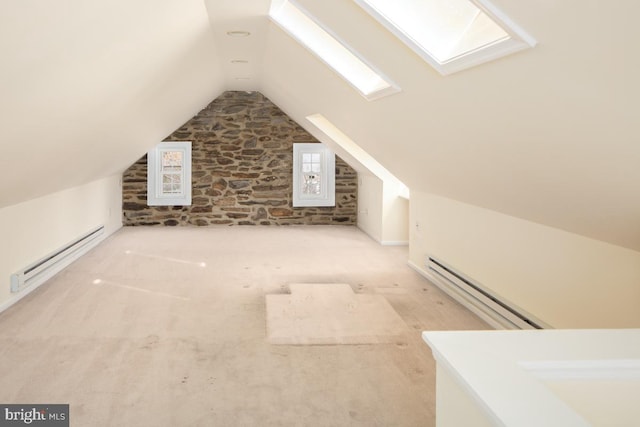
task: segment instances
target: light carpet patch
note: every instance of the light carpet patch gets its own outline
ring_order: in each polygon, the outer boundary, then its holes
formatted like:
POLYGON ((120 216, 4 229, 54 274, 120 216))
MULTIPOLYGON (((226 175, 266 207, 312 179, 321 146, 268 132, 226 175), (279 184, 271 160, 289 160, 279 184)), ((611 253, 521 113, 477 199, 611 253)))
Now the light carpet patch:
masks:
POLYGON ((266 295, 267 332, 268 341, 273 344, 292 344, 296 345, 325 344, 369 344, 395 342, 405 333, 407 328, 404 322, 382 295, 355 294, 348 284, 290 284, 291 295, 266 295))

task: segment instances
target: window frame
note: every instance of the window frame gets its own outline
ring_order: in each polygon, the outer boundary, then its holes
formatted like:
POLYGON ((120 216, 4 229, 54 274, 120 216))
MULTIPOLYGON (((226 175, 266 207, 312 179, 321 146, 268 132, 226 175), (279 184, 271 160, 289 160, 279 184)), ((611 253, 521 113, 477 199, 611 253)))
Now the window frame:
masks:
POLYGON ((293 185, 292 203, 293 207, 335 207, 335 153, 322 143, 293 143, 293 185), (304 174, 302 170, 303 161, 302 160, 304 154, 321 154, 321 170, 327 172, 322 175, 321 187, 321 191, 319 195, 310 195, 302 193, 302 187, 304 174))
POLYGON ((190 141, 163 141, 147 153, 147 202, 148 206, 190 206, 192 202, 192 145, 190 141), (181 177, 182 181, 182 191, 179 193, 164 194, 162 187, 163 182, 162 159, 162 153, 167 151, 176 151, 182 153, 181 177))
MULTIPOLYGON (((342 78, 363 97, 369 101, 376 100, 400 92, 400 87, 348 44, 329 28, 320 21, 296 0, 271 0, 269 16, 274 23, 337 74, 342 78), (286 19, 283 20, 282 13, 287 7, 293 8, 298 13, 308 20, 306 27, 314 26, 311 32, 317 31, 322 33, 321 51, 316 50, 304 40, 308 35, 297 33, 295 28, 290 28, 287 24, 286 19), (369 91, 365 91, 362 85, 362 76, 355 72, 345 72, 345 69, 354 68, 345 64, 359 64, 356 68, 362 67, 385 83, 385 87, 369 91), (345 58, 350 58, 346 62, 345 58)), ((306 28, 302 24, 300 28, 306 28)))
POLYGON ((488 0, 469 0, 508 34, 509 38, 466 52, 446 61, 441 62, 433 56, 402 29, 365 0, 352 0, 434 68, 442 75, 449 75, 477 65, 497 59, 522 50, 536 46, 537 41, 503 12, 488 0))

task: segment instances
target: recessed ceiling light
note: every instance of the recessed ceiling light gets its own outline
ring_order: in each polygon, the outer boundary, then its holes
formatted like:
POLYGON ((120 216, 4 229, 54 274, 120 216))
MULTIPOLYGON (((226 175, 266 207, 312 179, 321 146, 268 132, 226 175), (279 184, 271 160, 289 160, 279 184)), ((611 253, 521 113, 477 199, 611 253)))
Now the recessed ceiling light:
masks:
POLYGON ((249 31, 239 30, 235 30, 233 31, 227 31, 226 35, 233 37, 246 37, 250 35, 251 34, 249 31))
POLYGON ((245 64, 249 62, 248 60, 240 59, 232 59, 234 60, 229 61, 234 64, 245 64))

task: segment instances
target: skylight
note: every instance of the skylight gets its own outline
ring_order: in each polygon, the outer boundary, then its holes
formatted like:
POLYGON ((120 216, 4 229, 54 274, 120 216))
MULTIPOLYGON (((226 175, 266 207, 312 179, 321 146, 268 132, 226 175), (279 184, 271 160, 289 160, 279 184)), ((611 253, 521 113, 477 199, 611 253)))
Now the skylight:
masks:
POLYGON ((303 9, 292 0, 272 0, 269 15, 280 27, 297 40, 350 83, 354 87, 367 99, 371 100, 397 92, 399 88, 371 66, 345 44, 330 34, 303 9))
POLYGON ((535 45, 536 41, 514 23, 487 0, 353 0, 358 4, 421 56, 442 74, 449 74, 535 45))

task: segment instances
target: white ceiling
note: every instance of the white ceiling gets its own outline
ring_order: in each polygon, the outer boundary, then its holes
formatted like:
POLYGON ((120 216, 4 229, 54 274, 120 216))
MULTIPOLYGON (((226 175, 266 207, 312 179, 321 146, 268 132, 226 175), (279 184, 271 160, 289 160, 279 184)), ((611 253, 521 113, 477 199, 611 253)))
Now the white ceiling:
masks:
POLYGON ((300 0, 301 4, 402 88, 399 94, 368 102, 331 70, 267 19, 269 0, 109 0, 68 0, 62 3, 39 0, 25 0, 0 3, 0 50, 2 54, 0 116, 6 151, 0 164, 11 179, 0 183, 0 207, 121 171, 224 90, 259 90, 305 127, 312 128, 304 117, 320 112, 413 190, 427 191, 640 251, 640 144, 637 101, 640 97, 640 52, 635 45, 640 38, 640 28, 635 21, 640 12, 640 2, 633 0, 494 0, 495 4, 539 41, 535 48, 449 76, 440 75, 350 0, 300 0), (251 31, 249 38, 232 38, 225 33, 235 30, 251 31), (248 60, 245 64, 230 63, 237 59, 248 60))
POLYGON ((70 0, 51 2, 43 0, 0 1, 0 86, 0 125, 5 153, 0 159, 0 166, 6 178, 0 181, 0 207, 9 205, 120 172, 205 105, 223 90, 222 75, 203 0, 108 0, 70 0))

